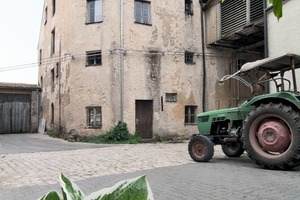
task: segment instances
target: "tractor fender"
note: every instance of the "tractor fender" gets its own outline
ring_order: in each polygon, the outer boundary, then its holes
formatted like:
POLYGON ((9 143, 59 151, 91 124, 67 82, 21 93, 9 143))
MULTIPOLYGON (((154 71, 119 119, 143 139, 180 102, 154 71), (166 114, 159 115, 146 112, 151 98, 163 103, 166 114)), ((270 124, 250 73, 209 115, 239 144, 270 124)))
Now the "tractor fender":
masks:
POLYGON ((300 111, 300 100, 296 96, 294 93, 288 92, 280 92, 276 93, 257 96, 248 101, 245 106, 254 106, 256 107, 263 103, 265 104, 268 103, 272 102, 275 103, 281 103, 283 104, 292 106, 295 109, 299 111, 300 111))

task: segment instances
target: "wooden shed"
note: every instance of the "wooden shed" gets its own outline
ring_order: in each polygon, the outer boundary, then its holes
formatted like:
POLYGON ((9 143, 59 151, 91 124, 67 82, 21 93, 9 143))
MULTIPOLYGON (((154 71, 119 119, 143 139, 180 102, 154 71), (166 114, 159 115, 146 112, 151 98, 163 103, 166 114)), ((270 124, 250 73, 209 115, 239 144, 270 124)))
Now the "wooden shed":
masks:
POLYGON ((10 83, 0 83, 0 134, 13 133, 22 133, 37 132, 39 124, 38 125, 39 119, 39 94, 41 90, 37 85, 28 84, 10 83))

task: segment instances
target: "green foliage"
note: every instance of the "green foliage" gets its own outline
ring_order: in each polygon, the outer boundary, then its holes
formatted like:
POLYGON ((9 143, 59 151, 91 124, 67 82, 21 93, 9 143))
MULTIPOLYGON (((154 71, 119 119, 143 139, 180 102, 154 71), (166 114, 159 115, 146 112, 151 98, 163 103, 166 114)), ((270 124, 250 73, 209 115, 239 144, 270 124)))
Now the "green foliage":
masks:
POLYGON ((140 137, 136 135, 130 134, 127 127, 127 124, 123 122, 118 122, 118 124, 109 131, 102 135, 94 137, 89 137, 81 138, 80 141, 83 142, 95 143, 114 144, 135 144, 140 142, 140 137))
POLYGON ((153 194, 146 178, 146 176, 142 176, 132 179, 121 181, 112 187, 102 189, 87 196, 80 190, 78 186, 67 178, 62 174, 60 176, 60 183, 63 194, 63 197, 57 191, 52 191, 44 195, 38 200, 97 200, 139 200, 153 200, 153 194))
POLYGON ((51 130, 47 132, 50 137, 57 138, 60 136, 59 131, 55 129, 51 130))

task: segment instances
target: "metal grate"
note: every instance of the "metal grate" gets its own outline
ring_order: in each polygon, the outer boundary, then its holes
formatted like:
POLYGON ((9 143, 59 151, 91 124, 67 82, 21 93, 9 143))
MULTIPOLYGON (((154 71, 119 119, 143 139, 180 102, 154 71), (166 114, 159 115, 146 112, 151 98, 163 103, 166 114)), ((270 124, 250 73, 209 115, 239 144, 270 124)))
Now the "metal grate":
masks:
POLYGON ((222 28, 221 30, 222 36, 236 31, 236 30, 240 29, 258 19, 263 17, 263 1, 259 0, 228 0, 223 3, 221 3, 221 24, 222 28), (249 17, 246 16, 251 16, 249 20, 249 17))

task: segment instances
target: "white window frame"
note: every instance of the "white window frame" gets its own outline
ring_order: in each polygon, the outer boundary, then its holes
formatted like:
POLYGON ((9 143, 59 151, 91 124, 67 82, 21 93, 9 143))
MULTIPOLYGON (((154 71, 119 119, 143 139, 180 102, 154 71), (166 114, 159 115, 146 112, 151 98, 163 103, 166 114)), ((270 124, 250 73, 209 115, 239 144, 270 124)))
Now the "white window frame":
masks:
POLYGON ((135 22, 137 23, 151 25, 151 3, 147 1, 138 1, 136 0, 134 3, 134 14, 135 22))
POLYGON ((87 119, 87 128, 101 128, 102 126, 102 108, 99 106, 96 106, 92 107, 86 107, 87 119))
POLYGON ((103 21, 103 5, 102 0, 87 0, 87 22, 85 23, 89 24, 94 23, 98 23, 103 21))

